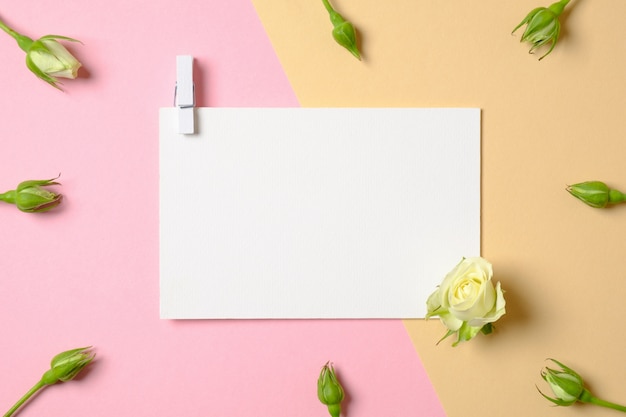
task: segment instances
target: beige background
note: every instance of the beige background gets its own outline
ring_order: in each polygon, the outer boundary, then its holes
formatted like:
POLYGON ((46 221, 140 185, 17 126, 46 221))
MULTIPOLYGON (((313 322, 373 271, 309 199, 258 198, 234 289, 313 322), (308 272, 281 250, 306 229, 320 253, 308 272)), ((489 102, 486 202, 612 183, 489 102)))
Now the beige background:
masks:
POLYGON ((436 0, 334 0, 335 8, 358 27, 364 59, 361 63, 331 40, 331 25, 320 0, 252 0, 302 106, 355 106, 480 107, 482 111, 482 255, 493 263, 496 277, 506 290, 507 314, 498 324, 495 334, 452 349, 448 340, 436 346, 435 342, 446 332, 439 321, 406 321, 406 327, 449 417, 556 415, 605 416, 619 413, 586 405, 555 410, 536 392, 535 385, 546 388, 538 374, 547 357, 557 358, 580 372, 596 395, 626 404, 625 371, 624 294, 626 290, 626 205, 600 211, 586 206, 564 192, 565 184, 597 179, 626 191, 626 176, 623 168, 626 155, 626 3, 622 0, 572 0, 561 19, 564 30, 553 53, 540 62, 519 41, 523 28, 511 37, 511 31, 533 7, 550 5, 539 0, 498 1, 436 0))

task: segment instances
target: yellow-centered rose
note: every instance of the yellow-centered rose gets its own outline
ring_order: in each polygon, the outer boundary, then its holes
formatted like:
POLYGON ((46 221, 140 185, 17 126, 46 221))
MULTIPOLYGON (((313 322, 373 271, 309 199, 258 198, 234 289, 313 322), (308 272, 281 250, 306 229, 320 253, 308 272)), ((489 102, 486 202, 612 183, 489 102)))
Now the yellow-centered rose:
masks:
POLYGON ((442 340, 451 335, 457 333, 458 337, 453 346, 462 341, 469 340, 481 331, 486 334, 491 332, 493 323, 505 314, 505 300, 499 281, 494 288, 492 280, 493 273, 491 264, 483 258, 479 257, 465 258, 451 271, 447 274, 442 283, 431 295, 427 301, 428 312, 426 318, 438 316, 448 329, 448 331, 442 340))

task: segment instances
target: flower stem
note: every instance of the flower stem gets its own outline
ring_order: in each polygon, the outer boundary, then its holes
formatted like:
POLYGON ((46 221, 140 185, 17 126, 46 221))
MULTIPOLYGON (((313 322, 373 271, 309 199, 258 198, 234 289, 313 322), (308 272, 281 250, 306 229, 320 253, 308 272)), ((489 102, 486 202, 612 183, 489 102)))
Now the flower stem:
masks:
POLYGON ((604 407, 609 408, 623 412, 626 412, 626 407, 610 402, 591 396, 588 402, 592 404, 598 405, 604 407))
POLYGON ((4 22, 0 21, 0 28, 12 37, 17 41, 18 45, 23 51, 28 52, 34 40, 26 36, 22 35, 9 27, 4 22))
POLYGON ((610 402, 600 399, 594 396, 586 388, 578 399, 582 402, 593 404, 623 412, 626 412, 626 407, 610 402))
POLYGON ((15 38, 15 36, 16 32, 10 28, 5 24, 1 21, 0 22, 0 28, 10 35, 15 38))
POLYGON ((323 3, 328 12, 330 13, 334 12, 334 10, 330 4, 328 0, 322 0, 323 3))
POLYGON ((36 384, 21 398, 15 404, 3 417, 10 417, 29 399, 38 391, 46 385, 41 380, 36 384))

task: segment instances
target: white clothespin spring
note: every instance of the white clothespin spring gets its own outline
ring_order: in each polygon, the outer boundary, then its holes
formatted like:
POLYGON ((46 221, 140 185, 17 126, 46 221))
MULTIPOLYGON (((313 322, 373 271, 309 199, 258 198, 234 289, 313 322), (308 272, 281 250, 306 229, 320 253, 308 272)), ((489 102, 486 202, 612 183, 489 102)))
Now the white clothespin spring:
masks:
POLYGON ((195 100, 195 87, 193 81, 193 57, 189 55, 178 55, 176 60, 177 64, 177 79, 175 91, 175 106, 178 107, 179 125, 179 134, 193 134, 195 131, 194 112, 195 100))

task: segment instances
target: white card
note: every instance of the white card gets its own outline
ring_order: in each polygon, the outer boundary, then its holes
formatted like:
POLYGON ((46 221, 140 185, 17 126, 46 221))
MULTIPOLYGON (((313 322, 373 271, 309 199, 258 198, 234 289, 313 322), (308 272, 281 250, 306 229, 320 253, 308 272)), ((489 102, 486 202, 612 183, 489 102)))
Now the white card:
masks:
POLYGON ((480 109, 352 108, 196 108, 196 135, 179 135, 177 108, 160 109, 160 317, 174 319, 233 318, 423 318, 426 312, 426 298, 462 257, 480 255, 480 109))

